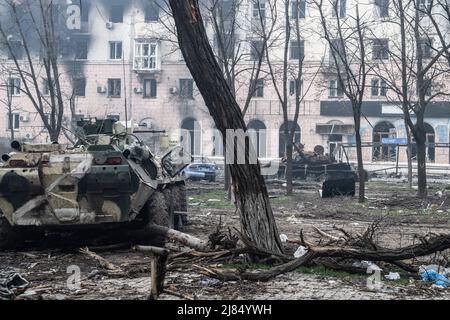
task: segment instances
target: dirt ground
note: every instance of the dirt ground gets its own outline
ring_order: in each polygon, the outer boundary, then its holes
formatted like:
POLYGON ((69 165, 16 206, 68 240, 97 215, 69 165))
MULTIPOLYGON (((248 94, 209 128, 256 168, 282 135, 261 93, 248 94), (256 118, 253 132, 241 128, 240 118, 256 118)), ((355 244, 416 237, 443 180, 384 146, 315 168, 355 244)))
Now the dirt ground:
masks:
MULTIPOLYGON (((338 235, 335 226, 351 232, 362 232, 373 222, 380 221, 381 228, 376 241, 388 247, 404 246, 418 241, 416 235, 447 233, 450 226, 450 192, 445 181, 438 181, 430 186, 430 197, 425 200, 416 198, 403 180, 376 179, 368 184, 367 203, 359 204, 356 199, 347 198, 321 199, 315 185, 299 183, 296 187, 295 195, 288 198, 283 195, 283 186, 275 182, 269 184, 275 216, 280 232, 290 239, 299 239, 300 229, 311 240, 316 236, 313 225, 331 234, 338 235)), ((102 250, 97 253, 122 270, 118 275, 108 272, 94 259, 82 253, 76 247, 61 249, 56 246, 50 249, 30 250, 22 252, 0 252, 0 272, 13 271, 19 273, 30 282, 29 289, 17 299, 81 299, 146 299, 150 289, 150 258, 127 247, 111 250, 102 250), (72 290, 67 285, 70 275, 67 271, 74 266, 81 270, 81 288, 72 290)), ((166 289, 194 299, 397 299, 450 299, 450 289, 439 289, 417 279, 405 278, 395 281, 388 280, 383 277, 392 270, 383 270, 381 287, 374 289, 367 286, 367 275, 355 275, 317 267, 305 268, 280 276, 266 283, 240 282, 229 282, 225 283, 200 275, 191 268, 172 268, 170 266, 166 279, 166 289)), ((239 220, 231 204, 225 201, 225 193, 220 183, 197 183, 188 184, 190 225, 185 228, 185 232, 204 239, 221 223, 230 228, 239 226, 239 220)), ((439 264, 447 267, 447 256, 445 252, 419 262, 423 264, 439 264)), ((160 299, 180 299, 174 295, 163 294, 160 299)), ((222 269, 237 267, 230 265, 221 265, 222 269)))

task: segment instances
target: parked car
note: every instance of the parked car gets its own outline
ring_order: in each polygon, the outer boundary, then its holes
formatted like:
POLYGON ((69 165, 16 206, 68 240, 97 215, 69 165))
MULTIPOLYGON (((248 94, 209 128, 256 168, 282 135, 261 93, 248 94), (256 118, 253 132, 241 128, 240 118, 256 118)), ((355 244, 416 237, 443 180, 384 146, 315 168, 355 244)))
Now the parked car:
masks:
POLYGON ((199 158, 194 158, 194 162, 184 169, 182 173, 185 179, 196 181, 200 181, 204 180, 212 182, 215 182, 216 180, 218 168, 216 164, 209 159, 204 157, 199 158))

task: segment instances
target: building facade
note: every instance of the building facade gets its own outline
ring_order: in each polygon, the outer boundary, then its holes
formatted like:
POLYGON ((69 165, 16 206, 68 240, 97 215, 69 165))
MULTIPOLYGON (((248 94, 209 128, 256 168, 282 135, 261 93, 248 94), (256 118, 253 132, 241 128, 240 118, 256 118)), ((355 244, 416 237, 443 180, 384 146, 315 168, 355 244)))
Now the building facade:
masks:
MULTIPOLYGON (((187 146, 193 154, 220 158, 223 154, 220 136, 214 129, 214 124, 189 72, 177 44, 172 20, 166 8, 147 0, 111 1, 93 0, 81 2, 80 24, 66 36, 72 45, 68 53, 61 55, 61 76, 67 92, 73 92, 75 96, 72 113, 68 102, 65 117, 114 117, 124 121, 126 117, 144 127, 167 130, 173 142, 182 141, 186 131, 190 139, 187 146)), ((330 52, 321 34, 317 11, 310 3, 302 2, 299 7, 289 6, 289 16, 298 16, 302 34, 301 41, 292 40, 289 49, 290 63, 294 64, 299 54, 304 56, 303 97, 300 108, 295 140, 304 144, 307 150, 311 150, 317 145, 323 145, 328 153, 334 153, 340 144, 355 144, 355 138, 351 106, 344 96, 336 78, 326 72, 326 66, 330 61, 330 52)), ((402 138, 406 136, 404 120, 398 101, 391 97, 385 84, 375 76, 368 76, 367 97, 363 103, 362 138, 368 146, 364 148, 364 161, 396 162, 398 149, 392 146, 372 146, 387 138, 402 138)), ((262 70, 263 75, 253 95, 244 119, 253 133, 252 138, 260 159, 276 159, 284 156, 283 131, 286 124, 283 120, 282 108, 272 79, 267 76, 267 62, 263 61, 262 70)), ((256 61, 251 52, 258 40, 258 33, 253 24, 264 15, 267 24, 278 24, 285 13, 284 1, 278 0, 279 6, 274 9, 274 0, 241 1, 236 15, 240 28, 237 32, 233 53, 242 52, 237 68, 240 72, 236 93, 238 103, 244 106, 250 84, 250 78, 245 70, 253 67, 256 61), (278 21, 275 17, 273 10, 277 11, 278 21)), ((2 81, 11 87, 13 111, 10 116, 5 107, 1 112, 0 135, 9 139, 12 126, 16 138, 31 142, 49 141, 41 118, 21 90, 21 80, 15 75, 14 66, 4 47, 0 59, 2 81)), ((450 164, 449 148, 445 145, 450 142, 450 103, 443 99, 429 105, 426 117, 429 161, 444 164, 450 164)), ((340 1, 334 4, 339 6, 338 14, 345 17, 358 3, 372 20, 374 29, 380 39, 396 37, 396 32, 385 18, 389 15, 389 0, 374 3, 368 0, 352 1, 340 1)), ((282 65, 284 46, 281 40, 268 49, 274 68, 282 65)), ((295 76, 288 78, 289 104, 288 112, 291 117, 295 112, 295 76)), ((211 44, 215 48, 213 21, 205 13, 205 25, 211 36, 211 44)), ((41 94, 45 97, 49 91, 43 74, 39 79, 41 94)), ((351 147, 345 150, 349 158, 354 159, 356 152, 351 147)), ((399 162, 406 161, 405 149, 400 147, 399 162)), ((377 60, 379 51, 373 48, 371 53, 377 60)), ((327 8, 331 20, 336 12, 327 8)), ((0 90, 3 100, 7 94, 6 90, 0 90)), ((331 9, 333 3, 324 3, 331 9)), ((72 4, 79 6, 78 0, 72 4)))

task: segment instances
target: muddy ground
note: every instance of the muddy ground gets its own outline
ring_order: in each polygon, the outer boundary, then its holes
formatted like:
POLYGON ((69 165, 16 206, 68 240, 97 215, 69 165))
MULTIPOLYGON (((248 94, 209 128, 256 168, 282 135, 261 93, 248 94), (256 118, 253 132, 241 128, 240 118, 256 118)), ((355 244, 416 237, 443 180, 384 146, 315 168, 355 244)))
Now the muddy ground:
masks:
MULTIPOLYGON (((362 232, 375 221, 381 221, 381 228, 377 235, 377 242, 388 247, 404 246, 419 241, 415 235, 448 233, 450 225, 450 189, 444 180, 430 184, 430 197, 425 200, 417 198, 404 181, 392 179, 377 179, 368 183, 367 204, 360 204, 353 198, 321 199, 316 185, 300 183, 296 188, 295 195, 288 198, 283 195, 283 186, 275 182, 269 184, 275 216, 280 232, 293 240, 299 239, 301 228, 308 239, 315 240, 316 235, 311 227, 316 226, 333 235, 339 234, 334 227, 343 228, 350 232, 362 232)), ((150 258, 144 254, 133 251, 127 246, 113 250, 102 248, 97 253, 122 270, 116 275, 106 270, 94 259, 82 253, 72 244, 69 248, 61 249, 62 244, 45 249, 33 249, 22 252, 0 252, 0 272, 15 271, 31 282, 26 292, 16 298, 25 299, 146 299, 150 289, 150 258), (69 278, 68 269, 74 266, 81 269, 81 289, 71 289, 66 285, 69 278)), ((184 268, 172 268, 170 264, 166 280, 166 288, 182 296, 197 299, 450 299, 450 289, 439 289, 414 278, 403 277, 396 281, 385 280, 383 276, 391 270, 383 270, 381 287, 375 289, 367 287, 367 275, 357 275, 316 267, 303 268, 281 276, 267 283, 237 282, 222 283, 201 275, 188 266, 184 268)), ((222 183, 193 183, 188 184, 190 224, 183 231, 206 240, 221 222, 226 227, 238 227, 239 221, 232 205, 226 201, 222 183)), ((438 263, 447 268, 447 252, 414 263, 421 264, 438 263)), ((163 294, 160 299, 181 299, 173 295, 163 294)), ((221 268, 236 268, 240 265, 217 265, 221 268)), ((250 268, 261 269, 267 266, 257 265, 250 268)))

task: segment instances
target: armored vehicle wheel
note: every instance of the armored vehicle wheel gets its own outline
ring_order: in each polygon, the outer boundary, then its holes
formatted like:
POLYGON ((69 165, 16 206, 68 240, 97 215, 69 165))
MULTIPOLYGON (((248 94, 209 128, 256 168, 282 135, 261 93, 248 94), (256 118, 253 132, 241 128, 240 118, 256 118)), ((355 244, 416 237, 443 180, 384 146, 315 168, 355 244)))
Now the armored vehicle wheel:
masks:
POLYGON ((0 217, 0 249, 12 249, 19 248, 23 242, 20 235, 19 231, 12 227, 9 223, 4 217, 0 217))
POLYGON ((150 224, 154 224, 166 227, 171 228, 173 223, 170 222, 169 209, 163 191, 155 191, 151 197, 146 205, 145 209, 148 217, 148 221, 150 224))

